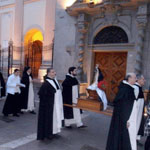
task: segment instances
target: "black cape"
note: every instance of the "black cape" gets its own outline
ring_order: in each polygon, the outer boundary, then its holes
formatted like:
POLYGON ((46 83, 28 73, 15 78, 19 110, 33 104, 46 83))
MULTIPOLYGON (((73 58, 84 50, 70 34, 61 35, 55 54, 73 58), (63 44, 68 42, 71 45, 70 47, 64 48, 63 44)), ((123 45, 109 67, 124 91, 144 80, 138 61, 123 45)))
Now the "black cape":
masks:
POLYGON ((53 134, 53 116, 54 100, 56 91, 54 87, 46 80, 45 81, 42 85, 38 93, 40 100, 39 108, 38 121, 37 138, 37 140, 44 140, 42 139, 47 138, 53 134))
POLYGON ((134 88, 133 88, 129 85, 122 82, 119 87, 119 90, 114 101, 114 109, 111 122, 106 148, 106 150, 131 150, 131 145, 129 137, 129 135, 127 127, 127 121, 128 121, 131 114, 135 98, 134 92, 134 88))
POLYGON ((2 88, 1 89, 1 93, 0 97, 6 96, 6 87, 4 79, 2 73, 0 71, 0 85, 2 88))
MULTIPOLYGON (((21 79, 21 83, 25 85, 25 89, 24 87, 21 87, 21 98, 22 96, 21 100, 21 104, 19 105, 21 105, 21 109, 27 109, 28 101, 29 89, 30 79, 29 81, 30 74, 29 76, 26 72, 24 73, 23 74, 23 75, 21 79)), ((31 77, 32 79, 32 74, 31 77)))
MULTIPOLYGON (((72 88, 74 85, 78 85, 79 84, 77 79, 74 77, 69 76, 71 75, 66 75, 66 79, 64 80, 62 84, 63 88, 62 94, 63 98, 63 102, 64 104, 68 104, 72 105, 73 101, 72 88)), ((73 113, 73 108, 68 107, 64 106, 64 118, 67 119, 72 119, 74 118, 73 113)))
MULTIPOLYGON (((143 115, 142 115, 142 120, 141 121, 140 127, 138 132, 138 135, 144 136, 144 125, 145 125, 145 117, 144 117, 144 107, 143 107, 143 115)), ((135 84, 137 87, 139 87, 139 95, 138 95, 137 101, 138 99, 143 99, 144 100, 144 94, 143 93, 142 87, 136 84, 135 84)), ((144 105, 145 106, 145 105, 144 105)))

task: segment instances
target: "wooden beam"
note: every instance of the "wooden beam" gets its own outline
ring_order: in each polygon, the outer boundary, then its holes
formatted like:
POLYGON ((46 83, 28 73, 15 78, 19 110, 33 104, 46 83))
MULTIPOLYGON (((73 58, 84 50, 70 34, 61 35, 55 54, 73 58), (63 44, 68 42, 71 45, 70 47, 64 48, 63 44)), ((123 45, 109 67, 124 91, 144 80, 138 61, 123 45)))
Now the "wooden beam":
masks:
POLYGON ((101 114, 107 115, 108 116, 112 116, 112 111, 109 109, 108 109, 104 111, 99 111, 92 109, 91 109, 84 107, 79 107, 75 104, 72 105, 68 104, 64 104, 64 106, 75 108, 76 108, 88 111, 95 112, 101 114))

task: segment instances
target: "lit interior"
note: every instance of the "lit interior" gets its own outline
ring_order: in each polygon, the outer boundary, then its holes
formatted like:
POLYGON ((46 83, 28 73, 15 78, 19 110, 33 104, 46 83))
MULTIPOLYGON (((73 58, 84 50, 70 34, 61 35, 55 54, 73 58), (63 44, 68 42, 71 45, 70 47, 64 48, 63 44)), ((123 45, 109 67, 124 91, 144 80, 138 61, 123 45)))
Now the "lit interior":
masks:
POLYGON ((40 31, 37 29, 32 29, 28 31, 24 38, 24 43, 26 46, 29 42, 33 42, 37 40, 38 40, 42 42, 43 40, 43 36, 41 32, 42 31, 40 31))

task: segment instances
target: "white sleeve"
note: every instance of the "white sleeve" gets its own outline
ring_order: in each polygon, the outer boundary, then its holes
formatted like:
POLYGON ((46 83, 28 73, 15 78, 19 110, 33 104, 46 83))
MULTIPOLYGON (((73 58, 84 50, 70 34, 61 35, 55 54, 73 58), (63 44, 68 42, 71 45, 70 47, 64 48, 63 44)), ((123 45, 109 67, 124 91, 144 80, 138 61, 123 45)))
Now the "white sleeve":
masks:
POLYGON ((16 87, 17 83, 14 83, 13 80, 12 76, 10 76, 7 81, 7 86, 10 87, 16 87))

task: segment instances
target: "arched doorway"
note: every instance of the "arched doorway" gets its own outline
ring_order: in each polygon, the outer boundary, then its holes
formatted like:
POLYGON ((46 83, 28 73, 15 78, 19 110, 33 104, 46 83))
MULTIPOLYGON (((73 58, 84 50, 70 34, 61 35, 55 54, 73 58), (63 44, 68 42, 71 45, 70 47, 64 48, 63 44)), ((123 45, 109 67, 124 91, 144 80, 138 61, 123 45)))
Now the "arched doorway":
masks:
MULTIPOLYGON (((126 73, 127 61, 127 52, 116 49, 116 52, 114 49, 112 52, 112 50, 100 52, 96 52, 95 55, 95 65, 98 64, 99 64, 101 70, 107 83, 107 85, 106 94, 109 101, 110 102, 112 102, 118 90, 118 87, 120 83, 124 78, 126 73)), ((94 38, 93 43, 94 45, 98 45, 105 44, 105 46, 106 48, 108 44, 109 46, 107 47, 111 47, 111 45, 115 44, 120 45, 116 47, 121 49, 121 45, 125 43, 128 43, 128 37, 124 30, 119 27, 115 26, 110 26, 101 30, 94 38)))
POLYGON ((25 47, 24 45, 24 65, 26 66, 30 66, 32 70, 33 77, 36 78, 38 77, 39 68, 40 68, 42 61, 42 56, 43 38, 41 31, 40 31, 37 29, 31 29, 33 30, 29 30, 25 36, 24 43, 25 47))

